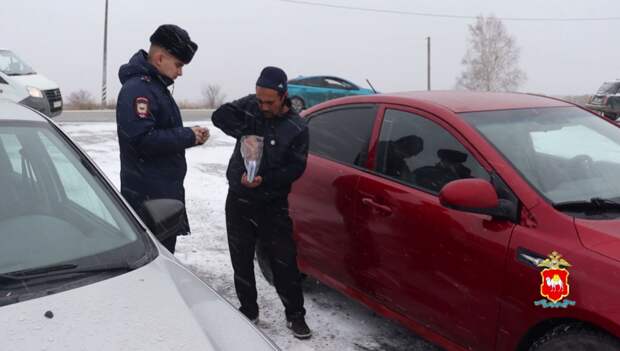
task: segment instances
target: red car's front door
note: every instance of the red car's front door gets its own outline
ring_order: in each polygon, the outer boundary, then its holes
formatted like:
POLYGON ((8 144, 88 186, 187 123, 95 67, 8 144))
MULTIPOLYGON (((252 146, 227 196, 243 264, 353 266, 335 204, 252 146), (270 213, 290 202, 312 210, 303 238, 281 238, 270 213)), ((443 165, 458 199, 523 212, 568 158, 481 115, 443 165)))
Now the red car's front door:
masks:
POLYGON ((432 329, 458 344, 477 350, 488 350, 494 347, 499 308, 498 297, 500 293, 508 244, 514 226, 513 222, 494 220, 487 216, 454 211, 441 206, 438 199, 439 190, 449 181, 472 177, 490 180, 491 176, 457 137, 450 132, 446 125, 432 116, 418 111, 395 108, 386 108, 377 144, 374 171, 361 178, 358 187, 359 198, 356 215, 361 231, 358 239, 365 242, 367 250, 362 254, 367 263, 358 273, 367 281, 374 295, 391 308, 432 329))

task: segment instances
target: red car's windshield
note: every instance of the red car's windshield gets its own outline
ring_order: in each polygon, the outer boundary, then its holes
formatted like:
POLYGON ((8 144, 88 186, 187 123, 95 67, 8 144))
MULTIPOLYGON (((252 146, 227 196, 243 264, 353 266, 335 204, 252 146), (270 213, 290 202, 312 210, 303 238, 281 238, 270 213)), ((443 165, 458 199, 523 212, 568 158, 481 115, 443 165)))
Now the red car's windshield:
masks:
POLYGON ((489 142, 493 144, 536 190, 553 203, 561 203, 571 201, 588 201, 593 198, 620 198, 620 184, 616 181, 620 170, 620 132, 619 128, 576 107, 555 107, 466 113, 460 114, 481 133, 489 142))

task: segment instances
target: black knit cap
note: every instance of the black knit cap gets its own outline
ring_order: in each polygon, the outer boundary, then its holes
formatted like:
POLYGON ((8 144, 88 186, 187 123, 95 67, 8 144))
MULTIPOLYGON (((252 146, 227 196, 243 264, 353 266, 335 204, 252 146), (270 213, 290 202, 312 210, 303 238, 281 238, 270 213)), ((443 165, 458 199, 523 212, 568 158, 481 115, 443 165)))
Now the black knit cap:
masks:
POLYGON ((261 87, 270 89, 275 90, 282 94, 287 92, 287 76, 285 72, 281 69, 277 67, 269 66, 263 69, 256 83, 256 85, 261 87))
POLYGON ((181 61, 186 64, 189 64, 198 48, 198 45, 190 39, 188 32, 180 27, 172 24, 165 24, 158 27, 155 32, 151 35, 150 40, 151 44, 158 45, 165 49, 171 54, 181 61))

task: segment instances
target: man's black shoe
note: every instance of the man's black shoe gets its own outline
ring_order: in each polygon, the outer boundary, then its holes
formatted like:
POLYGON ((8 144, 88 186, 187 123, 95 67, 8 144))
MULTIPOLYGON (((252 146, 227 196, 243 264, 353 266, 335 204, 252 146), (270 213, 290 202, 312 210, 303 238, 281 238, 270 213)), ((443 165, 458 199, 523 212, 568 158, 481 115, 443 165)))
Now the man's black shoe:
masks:
POLYGON ((257 325, 258 325, 259 321, 258 315, 253 316, 249 316, 240 308, 239 307, 239 311, 254 324, 257 325))
POLYGON ((287 321, 287 327, 292 331, 294 336, 299 339, 307 339, 312 336, 312 332, 306 323, 303 317, 292 319, 287 321))

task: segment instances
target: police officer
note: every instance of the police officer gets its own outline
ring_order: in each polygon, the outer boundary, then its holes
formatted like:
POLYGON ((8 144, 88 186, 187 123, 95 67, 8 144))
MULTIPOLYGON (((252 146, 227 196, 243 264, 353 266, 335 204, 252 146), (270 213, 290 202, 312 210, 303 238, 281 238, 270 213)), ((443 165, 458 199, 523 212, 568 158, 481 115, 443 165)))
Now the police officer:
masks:
MULTIPOLYGON (((176 25, 166 24, 157 28, 150 38, 151 44, 148 53, 143 50, 138 51, 119 71, 119 77, 123 86, 117 100, 116 115, 121 164, 121 193, 143 220, 145 213, 143 202, 149 199, 162 198, 176 199, 185 202, 185 192, 183 183, 187 168, 184 149, 205 143, 209 136, 208 129, 200 127, 183 127, 180 111, 168 88, 182 72, 183 67, 191 61, 197 49, 197 44, 192 41, 186 31, 176 25)), ((185 226, 178 234, 162 240, 162 244, 170 251, 174 253, 177 235, 189 234, 189 226, 185 212, 185 226)))
POLYGON ((289 215, 288 198, 292 183, 302 175, 305 169, 308 150, 309 136, 306 124, 292 108, 287 95, 287 76, 280 68, 266 67, 261 73, 256 84, 256 93, 224 105, 213 113, 212 122, 225 133, 238 139, 227 170, 229 189, 226 205, 226 220, 229 248, 233 267, 236 292, 241 304, 239 310, 252 321, 257 322, 259 313, 253 261, 257 239, 265 246, 274 276, 274 284, 284 306, 288 327, 297 338, 304 339, 312 335, 305 321, 305 311, 299 271, 296 260, 296 249, 292 234, 292 221, 289 215), (256 177, 249 182, 241 152, 241 136, 256 135, 264 138, 262 158, 256 177))

